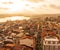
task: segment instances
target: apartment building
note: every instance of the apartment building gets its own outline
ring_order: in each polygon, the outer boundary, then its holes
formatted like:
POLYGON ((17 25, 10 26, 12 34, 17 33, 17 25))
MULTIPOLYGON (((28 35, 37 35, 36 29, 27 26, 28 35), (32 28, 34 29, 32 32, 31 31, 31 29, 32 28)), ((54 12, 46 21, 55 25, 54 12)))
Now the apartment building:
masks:
POLYGON ((60 43, 58 39, 57 38, 57 37, 46 36, 45 38, 44 36, 43 45, 43 50, 60 50, 60 43))

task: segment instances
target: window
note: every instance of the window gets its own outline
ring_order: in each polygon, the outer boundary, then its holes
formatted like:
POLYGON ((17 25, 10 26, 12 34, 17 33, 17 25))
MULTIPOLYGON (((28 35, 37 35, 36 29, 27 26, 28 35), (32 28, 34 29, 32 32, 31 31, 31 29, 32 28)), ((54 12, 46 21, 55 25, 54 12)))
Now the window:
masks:
POLYGON ((51 41, 48 41, 48 44, 51 44, 51 41))
POLYGON ((55 44, 55 41, 53 41, 53 44, 55 44))
POLYGON ((56 43, 60 44, 60 40, 59 42, 56 43))
POLYGON ((47 44, 47 41, 45 41, 45 44, 47 44))

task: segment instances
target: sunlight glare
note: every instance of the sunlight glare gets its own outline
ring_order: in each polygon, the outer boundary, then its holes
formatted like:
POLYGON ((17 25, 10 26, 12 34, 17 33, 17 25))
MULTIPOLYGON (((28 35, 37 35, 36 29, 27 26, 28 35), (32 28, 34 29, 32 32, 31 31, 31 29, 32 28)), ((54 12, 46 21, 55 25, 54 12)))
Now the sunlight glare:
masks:
POLYGON ((30 17, 20 16, 19 16, 14 16, 10 17, 0 18, 0 22, 12 21, 19 20, 25 20, 23 19, 28 20, 30 19, 30 17))

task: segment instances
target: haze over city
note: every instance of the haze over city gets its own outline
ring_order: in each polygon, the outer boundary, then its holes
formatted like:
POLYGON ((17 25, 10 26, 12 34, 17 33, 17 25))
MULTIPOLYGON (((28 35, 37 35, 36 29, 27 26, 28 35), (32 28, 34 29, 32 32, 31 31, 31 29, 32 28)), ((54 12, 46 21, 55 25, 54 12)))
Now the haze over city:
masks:
POLYGON ((0 50, 60 50, 60 0, 0 0, 0 50))

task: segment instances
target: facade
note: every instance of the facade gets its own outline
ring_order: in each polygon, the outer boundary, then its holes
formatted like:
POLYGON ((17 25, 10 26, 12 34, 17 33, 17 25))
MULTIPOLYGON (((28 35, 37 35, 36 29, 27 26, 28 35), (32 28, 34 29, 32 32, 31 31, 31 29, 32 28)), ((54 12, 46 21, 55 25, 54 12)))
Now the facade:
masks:
POLYGON ((43 43, 43 50, 60 50, 60 43, 58 39, 56 38, 58 37, 50 37, 48 36, 44 38, 43 43))

